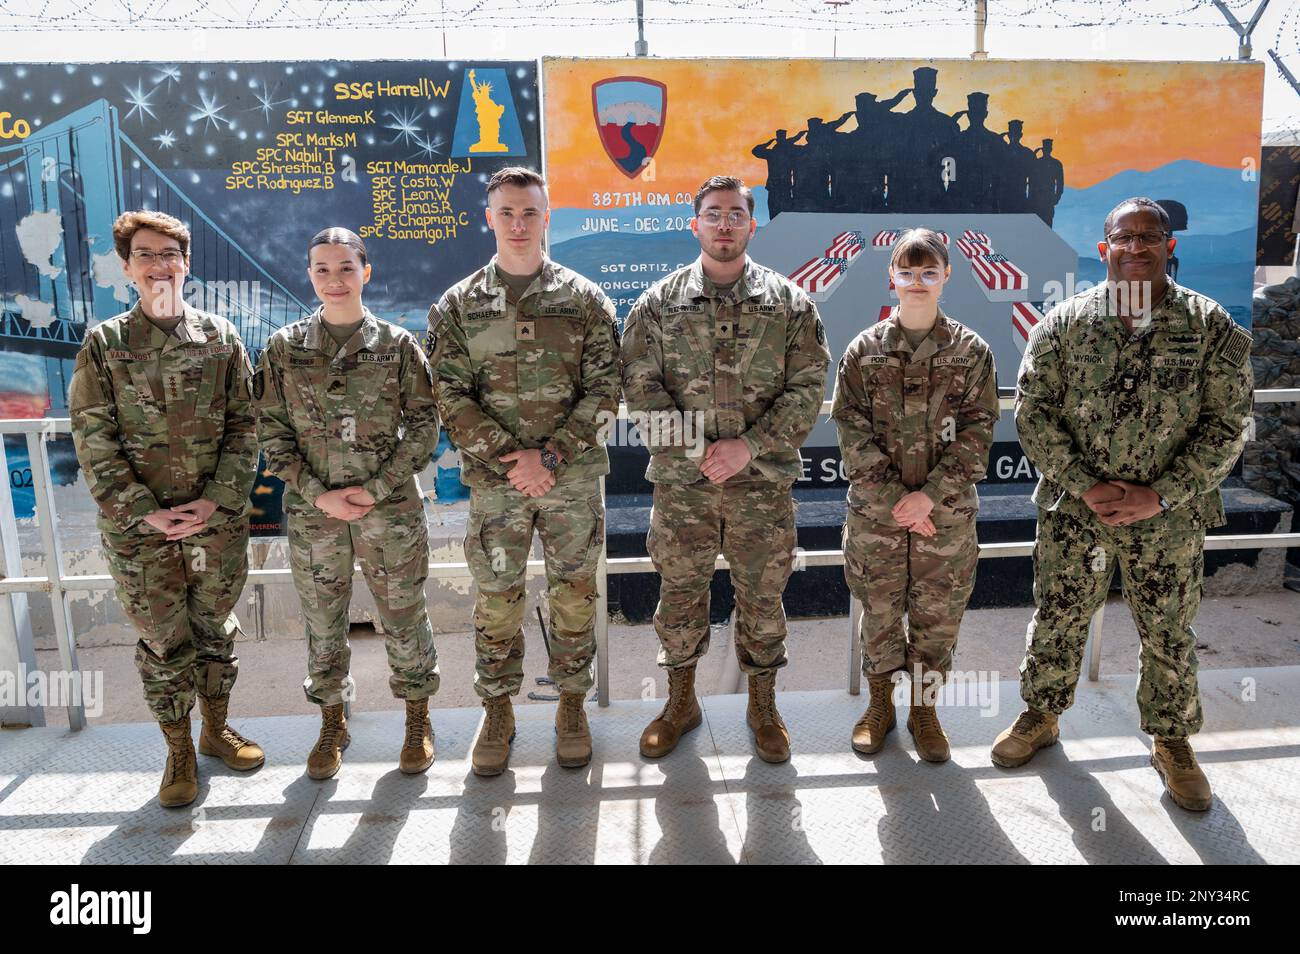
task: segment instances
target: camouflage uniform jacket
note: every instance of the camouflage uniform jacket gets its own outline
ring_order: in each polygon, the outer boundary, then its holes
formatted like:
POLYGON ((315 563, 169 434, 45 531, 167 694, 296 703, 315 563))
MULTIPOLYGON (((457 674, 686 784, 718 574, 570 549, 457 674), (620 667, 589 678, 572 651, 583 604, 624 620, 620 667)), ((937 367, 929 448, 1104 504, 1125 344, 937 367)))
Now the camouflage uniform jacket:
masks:
POLYGON ((540 276, 512 303, 495 259, 448 290, 429 311, 428 351, 437 382, 439 408, 451 439, 462 454, 462 481, 472 487, 507 487, 510 465, 497 459, 516 450, 542 448, 550 441, 565 460, 556 472, 556 482, 564 483, 606 475, 610 464, 601 436, 612 429, 619 402, 618 333, 613 305, 598 285, 546 258, 540 276))
MULTIPOLYGON (((823 328, 813 301, 787 278, 746 258, 744 273, 730 292, 720 298, 705 278, 700 259, 662 279, 642 294, 628 317, 622 346, 623 382, 629 412, 637 416, 661 413, 693 415, 702 420, 703 438, 709 442, 738 437, 749 447, 753 460, 731 480, 795 481, 803 471, 799 449, 815 424, 821 407, 830 358, 823 328)), ((689 443, 674 433, 670 441, 656 440, 654 429, 639 428, 652 457, 645 477, 652 482, 693 483, 705 479, 699 471, 700 459, 687 454, 689 443)))
POLYGON ((257 461, 255 421, 248 391, 251 368, 237 329, 226 319, 185 306, 183 318, 171 336, 154 326, 139 305, 88 330, 78 357, 68 394, 75 450, 91 493, 100 508, 99 529, 117 533, 154 533, 141 519, 156 510, 204 498, 219 505, 208 523, 214 525, 246 514, 257 461))
POLYGON ((252 385, 259 412, 258 431, 267 470, 285 482, 286 507, 302 501, 311 506, 324 491, 360 485, 381 505, 391 496, 400 511, 422 507, 413 476, 429 463, 438 436, 438 419, 429 367, 415 335, 366 311, 360 329, 340 346, 322 325, 321 311, 281 329, 269 339, 252 385))
POLYGON ((914 352, 905 337, 896 312, 861 333, 851 342, 839 365, 832 411, 849 480, 851 499, 860 504, 876 503, 891 509, 907 492, 921 490, 938 506, 967 509, 978 507, 974 486, 986 473, 994 426, 1000 415, 993 353, 981 337, 940 311, 935 326, 914 352))
POLYGON ((1020 368, 1015 415, 1022 447, 1042 475, 1032 499, 1043 509, 1061 508, 1086 518, 1092 514, 1080 498, 1098 480, 1121 479, 1152 488, 1170 504, 1165 518, 1173 525, 1210 528, 1225 522, 1219 487, 1241 452, 1253 402, 1253 378, 1249 360, 1251 337, 1214 301, 1172 282, 1142 333, 1129 334, 1119 317, 1110 314, 1105 283, 1056 305, 1033 331, 1020 368))

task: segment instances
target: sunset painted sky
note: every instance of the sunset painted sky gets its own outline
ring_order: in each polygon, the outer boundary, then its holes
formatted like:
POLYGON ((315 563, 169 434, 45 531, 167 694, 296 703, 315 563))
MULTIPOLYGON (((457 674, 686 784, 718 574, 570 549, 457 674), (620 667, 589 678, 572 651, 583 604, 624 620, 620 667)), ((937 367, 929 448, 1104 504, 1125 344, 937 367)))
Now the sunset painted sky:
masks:
MULTIPOLYGON (((693 191, 708 173, 727 171, 757 185, 766 181, 766 164, 749 153, 752 147, 768 140, 779 127, 795 135, 812 115, 831 121, 853 107, 855 94, 872 91, 881 101, 912 85, 912 68, 930 65, 938 70, 936 108, 951 115, 966 108, 966 93, 980 91, 990 94, 988 128, 1001 133, 1010 119, 1024 120, 1024 145, 1036 149, 1044 138, 1054 138, 1054 155, 1063 162, 1068 188, 1085 188, 1126 169, 1148 171, 1181 158, 1238 169, 1248 156, 1258 161, 1264 70, 1263 63, 911 60, 668 60, 623 58, 603 60, 544 60, 545 131, 552 204, 561 207, 590 207, 593 191, 693 191), (635 75, 665 82, 668 92, 664 139, 655 155, 656 183, 640 183, 619 173, 600 145, 591 109, 591 85, 605 77, 635 75)), ((904 113, 914 106, 910 95, 894 108, 904 113)), ((855 128, 852 118, 839 132, 855 128)))

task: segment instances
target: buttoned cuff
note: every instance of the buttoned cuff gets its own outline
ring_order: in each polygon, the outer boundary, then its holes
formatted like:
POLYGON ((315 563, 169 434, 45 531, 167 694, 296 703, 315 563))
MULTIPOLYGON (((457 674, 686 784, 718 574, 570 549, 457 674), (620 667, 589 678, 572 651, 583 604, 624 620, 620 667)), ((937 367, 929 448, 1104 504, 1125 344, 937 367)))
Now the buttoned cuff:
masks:
POLYGON ((1165 499, 1171 510, 1189 502, 1197 495, 1195 490, 1178 481, 1169 474, 1164 474, 1150 485, 1150 489, 1165 499))
POLYGON ((1066 468, 1057 481, 1062 487, 1076 497, 1081 497, 1097 483, 1101 480, 1091 473, 1080 463, 1076 463, 1066 468))

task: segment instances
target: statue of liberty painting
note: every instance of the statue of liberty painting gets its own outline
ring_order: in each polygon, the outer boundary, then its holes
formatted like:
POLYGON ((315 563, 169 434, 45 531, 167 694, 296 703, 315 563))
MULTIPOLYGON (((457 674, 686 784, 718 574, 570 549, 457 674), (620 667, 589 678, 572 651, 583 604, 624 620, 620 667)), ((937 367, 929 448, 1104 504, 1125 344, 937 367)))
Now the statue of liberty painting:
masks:
POLYGON ((469 153, 480 153, 509 152, 509 147, 500 141, 500 121, 505 111, 505 106, 494 102, 491 97, 491 82, 479 84, 475 82, 475 72, 472 68, 468 74, 474 102, 479 130, 478 141, 469 147, 469 153))

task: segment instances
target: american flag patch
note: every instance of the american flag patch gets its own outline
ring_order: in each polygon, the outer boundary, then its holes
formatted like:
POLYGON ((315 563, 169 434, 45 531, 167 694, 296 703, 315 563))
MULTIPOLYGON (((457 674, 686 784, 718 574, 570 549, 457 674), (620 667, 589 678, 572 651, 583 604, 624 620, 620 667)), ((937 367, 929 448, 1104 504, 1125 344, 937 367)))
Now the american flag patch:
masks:
POLYGON ((1222 350, 1222 356, 1229 363, 1235 367, 1240 367, 1248 356, 1253 339, 1249 332, 1234 323, 1229 339, 1222 350))

